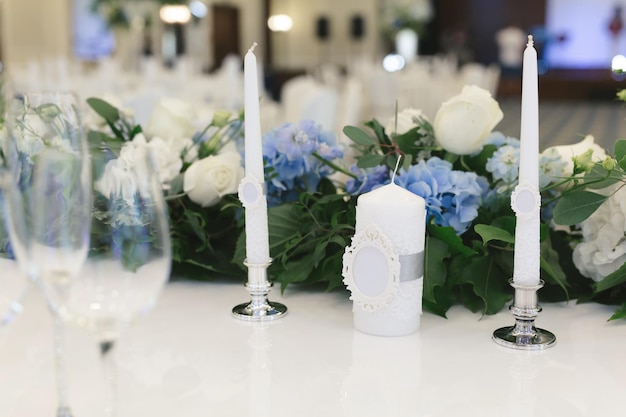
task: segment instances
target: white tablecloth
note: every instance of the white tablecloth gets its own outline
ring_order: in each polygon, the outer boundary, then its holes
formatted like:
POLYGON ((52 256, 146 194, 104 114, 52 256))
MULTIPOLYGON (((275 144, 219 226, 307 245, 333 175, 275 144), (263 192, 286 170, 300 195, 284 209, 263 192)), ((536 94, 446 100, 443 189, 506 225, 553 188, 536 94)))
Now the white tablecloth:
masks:
MULTIPOLYGON (((289 315, 270 325, 246 325, 231 317, 231 307, 250 298, 241 284, 179 282, 168 284, 156 308, 133 326, 117 347, 120 416, 180 417, 235 416, 275 417, 344 416, 486 417, 491 416, 619 416, 624 414, 626 322, 606 322, 613 308, 594 304, 545 304, 536 324, 557 334, 557 346, 542 352, 515 351, 498 346, 491 339, 492 331, 513 322, 508 310, 485 318, 459 307, 451 309, 448 320, 424 312, 420 333, 405 337, 385 338, 366 335, 353 329, 351 304, 344 293, 321 293, 291 289, 283 295, 275 288, 270 298, 288 305, 289 315)), ((54 416, 55 396, 52 350, 52 321, 37 290, 31 290, 25 299, 25 310, 9 328, 0 345, 0 416, 15 417, 54 416)), ((103 415, 101 370, 95 342, 83 328, 67 328, 67 355, 71 404, 76 417, 98 417, 103 415)))

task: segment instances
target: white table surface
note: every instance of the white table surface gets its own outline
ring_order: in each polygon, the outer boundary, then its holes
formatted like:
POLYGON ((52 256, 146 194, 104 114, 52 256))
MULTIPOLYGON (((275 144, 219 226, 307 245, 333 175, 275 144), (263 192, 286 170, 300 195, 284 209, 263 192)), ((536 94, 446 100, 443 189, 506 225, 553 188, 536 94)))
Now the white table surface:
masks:
MULTIPOLYGON (((269 298, 287 304, 289 315, 269 325, 246 325, 231 317, 231 307, 250 299, 242 284, 177 282, 168 284, 153 312, 136 322, 117 347, 120 416, 159 417, 253 416, 257 417, 356 416, 476 417, 499 416, 624 416, 626 379, 626 321, 606 322, 613 308, 594 304, 545 304, 536 324, 557 334, 557 346, 542 352, 517 351, 497 346, 491 339, 492 330, 513 324, 512 316, 506 310, 494 316, 482 316, 454 306, 446 319, 424 312, 420 332, 406 337, 386 338, 365 335, 353 329, 351 303, 344 294, 289 290, 283 296, 274 288, 269 298)), ((53 417, 55 397, 52 349, 52 321, 39 293, 33 288, 25 298, 24 311, 7 330, 0 344, 0 417, 53 417)), ((103 415, 103 395, 100 364, 95 342, 84 329, 69 327, 66 334, 70 398, 75 417, 98 417, 103 415)))

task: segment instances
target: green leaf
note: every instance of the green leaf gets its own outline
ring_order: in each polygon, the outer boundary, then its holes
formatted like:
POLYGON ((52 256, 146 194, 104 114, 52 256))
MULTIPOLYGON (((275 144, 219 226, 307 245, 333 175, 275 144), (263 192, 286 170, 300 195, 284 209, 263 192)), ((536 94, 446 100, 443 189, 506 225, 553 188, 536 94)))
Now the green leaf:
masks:
POLYGON ((499 268, 492 257, 488 256, 472 258, 470 263, 463 271, 463 281, 473 286, 474 293, 481 298, 484 304, 483 313, 488 315, 495 314, 500 311, 512 296, 508 282, 509 277, 499 268))
POLYGON ((606 201, 607 197, 599 194, 587 191, 573 191, 562 196, 557 203, 554 210, 554 222, 560 225, 573 225, 581 223, 597 210, 604 201, 606 201))
POLYGON ((445 285, 447 271, 443 260, 450 256, 447 243, 433 237, 427 236, 426 239, 424 259, 424 274, 423 295, 424 299, 436 304, 435 288, 440 287, 445 285))
POLYGON ((315 245, 315 249, 313 253, 312 260, 314 268, 315 267, 317 267, 322 260, 323 260, 326 255, 326 250, 328 243, 328 241, 324 242, 319 242, 315 245))
POLYGON ((621 284, 626 282, 626 262, 621 267, 612 273, 607 276, 602 280, 594 284, 594 292, 596 293, 607 290, 621 284))
POLYGON ((432 224, 428 224, 428 234, 446 243, 448 246, 452 254, 459 253, 466 257, 477 254, 477 252, 465 245, 460 237, 456 233, 452 227, 446 226, 439 226, 432 224))
POLYGON ((283 245, 294 237, 299 235, 302 225, 292 205, 287 204, 276 206, 268 209, 268 224, 270 236, 270 248, 277 248, 283 245))
POLYGON ((184 192, 184 173, 182 173, 178 175, 170 182, 170 185, 169 194, 176 195, 180 194, 184 192))
POLYGON ((87 102, 94 111, 108 122, 114 122, 120 119, 119 110, 115 107, 111 105, 107 102, 101 99, 92 97, 87 99, 87 102))
POLYGON ((374 167, 380 165, 384 158, 384 156, 383 155, 371 154, 367 154, 362 156, 358 159, 357 166, 360 168, 369 168, 374 167))
POLYGON ((421 136, 417 133, 418 127, 415 127, 403 134, 395 136, 395 139, 398 146, 404 153, 416 156, 420 149, 420 147, 416 145, 416 141, 421 136))
POLYGON ((133 129, 131 131, 129 136, 129 140, 131 140, 138 134, 143 132, 142 127, 139 125, 135 125, 133 129))
POLYGON ((464 156, 464 160, 467 165, 471 171, 475 172, 479 175, 487 175, 486 167, 488 159, 491 158, 497 149, 496 145, 488 144, 484 146, 479 154, 471 157, 469 156, 464 156))
POLYGON ((355 126, 345 126, 343 129, 343 133, 349 138, 356 143, 362 145, 368 146, 375 145, 376 141, 369 135, 361 129, 355 126))
POLYGON ((481 237, 485 245, 491 241, 495 240, 511 244, 515 244, 515 237, 507 231, 501 228, 489 225, 481 224, 477 224, 474 229, 481 237))
POLYGON ((626 319, 626 302, 624 302, 621 307, 622 308, 617 309, 614 314, 610 317, 608 321, 610 321, 620 319, 626 319))
POLYGON ((548 283, 556 284, 561 287, 567 299, 569 300, 569 295, 567 287, 567 278, 559 263, 558 253, 553 248, 549 238, 541 242, 540 247, 540 267, 545 273, 544 280, 548 283))
POLYGON ((374 119, 369 122, 365 124, 370 127, 374 130, 374 131, 377 138, 381 144, 391 144, 391 142, 387 134, 385 134, 384 128, 377 119, 374 119))
POLYGON ((309 255, 310 256, 305 256, 297 260, 290 260, 285 265, 285 271, 280 274, 277 279, 281 284, 281 290, 284 290, 289 284, 303 282, 308 278, 314 268, 313 261, 313 257, 309 255))
POLYGON ((624 139, 620 139, 615 142, 614 147, 614 154, 615 158, 618 162, 623 170, 626 170, 626 140, 624 139))
POLYGON ((602 189, 614 184, 620 180, 619 176, 611 175, 614 173, 608 171, 599 164, 595 164, 591 170, 584 175, 584 182, 587 187, 591 189, 602 189))

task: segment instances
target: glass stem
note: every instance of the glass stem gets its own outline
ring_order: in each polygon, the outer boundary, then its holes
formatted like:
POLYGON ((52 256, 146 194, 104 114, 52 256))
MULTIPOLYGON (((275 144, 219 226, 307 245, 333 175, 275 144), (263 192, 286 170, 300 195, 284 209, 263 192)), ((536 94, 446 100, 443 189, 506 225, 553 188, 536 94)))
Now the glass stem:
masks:
POLYGON ((58 314, 53 314, 54 330, 54 354, 56 371, 57 393, 58 406, 57 407, 57 417, 72 417, 68 399, 66 368, 65 357, 64 334, 63 320, 61 318, 58 314))
POLYGON ((101 360, 102 362, 105 387, 105 417, 115 417, 117 414, 117 364, 115 354, 115 341, 111 340, 105 340, 99 342, 101 360))

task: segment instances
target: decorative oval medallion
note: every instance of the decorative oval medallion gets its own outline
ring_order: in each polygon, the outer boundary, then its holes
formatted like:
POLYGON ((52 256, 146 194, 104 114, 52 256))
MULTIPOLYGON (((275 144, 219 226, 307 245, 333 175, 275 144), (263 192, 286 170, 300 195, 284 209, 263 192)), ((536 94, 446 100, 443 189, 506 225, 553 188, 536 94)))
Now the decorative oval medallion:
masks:
POLYGON ((242 180, 239 185, 238 190, 238 195, 240 200, 245 208, 252 208, 258 205, 264 195, 263 188, 262 184, 254 177, 250 175, 246 175, 242 180))
POLYGON ((511 196, 511 207, 518 216, 522 218, 529 218, 536 212, 540 210, 541 201, 541 197, 536 187, 526 182, 524 182, 517 185, 511 196))

